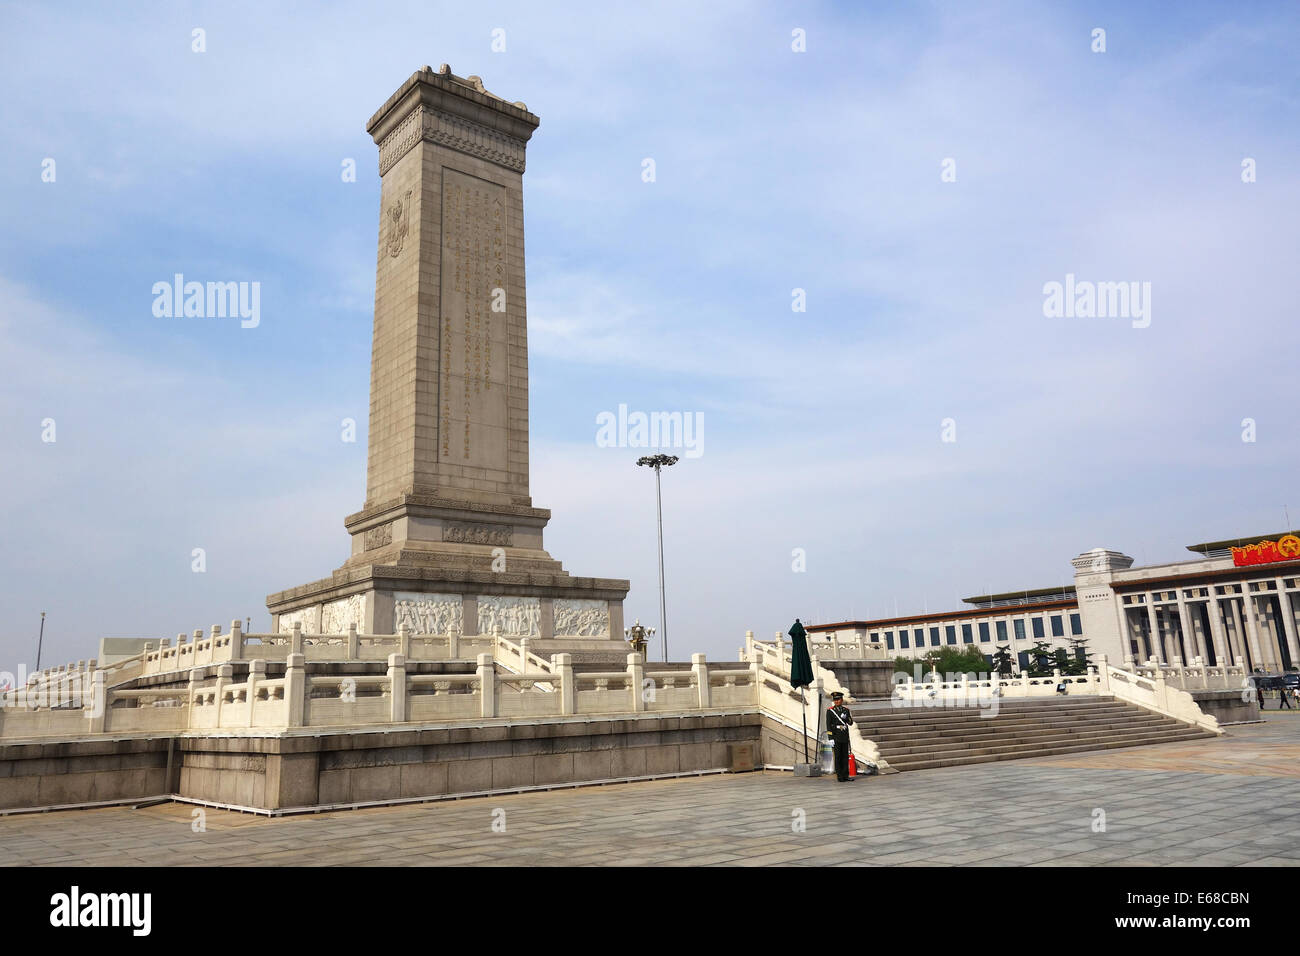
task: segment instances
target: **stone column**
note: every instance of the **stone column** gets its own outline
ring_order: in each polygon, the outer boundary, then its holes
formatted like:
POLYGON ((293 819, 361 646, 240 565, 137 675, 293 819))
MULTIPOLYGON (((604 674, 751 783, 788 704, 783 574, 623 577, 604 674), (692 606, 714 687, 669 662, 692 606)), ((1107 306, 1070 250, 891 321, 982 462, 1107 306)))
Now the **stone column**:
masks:
POLYGON ((1256 607, 1254 603, 1255 598, 1250 591, 1248 582, 1243 582, 1242 604, 1238 615, 1245 618, 1245 630, 1252 659, 1252 669, 1256 668, 1267 669, 1267 664, 1261 652, 1256 622, 1256 607))
POLYGON ((1278 591, 1278 598, 1291 666, 1295 668, 1300 668, 1300 640, 1298 640, 1295 622, 1295 616, 1290 596, 1286 590, 1284 579, 1280 577, 1276 579, 1278 591))
POLYGON ((1186 662, 1197 657, 1203 657, 1203 653, 1196 640, 1196 634, 1192 626, 1191 620, 1183 591, 1180 586, 1176 591, 1177 605, 1179 624, 1184 652, 1182 656, 1186 662))
MULTIPOLYGON (((1199 602, 1194 605, 1189 605, 1198 653, 1204 665, 1209 666, 1210 662, 1210 650, 1208 638, 1202 618, 1199 602)), ((1214 658, 1218 659, 1216 653, 1214 658)))
POLYGON ((236 619, 231 622, 230 657, 231 660, 239 660, 243 659, 244 639, 241 620, 236 619))
POLYGON ((1266 667, 1270 670, 1281 670, 1281 659, 1280 644, 1285 639, 1279 621, 1277 621, 1270 595, 1266 593, 1260 596, 1264 602, 1263 609, 1263 622, 1256 621, 1262 632, 1260 636, 1261 649, 1266 662, 1266 667))
POLYGON ((1150 646, 1147 651, 1148 655, 1154 654, 1158 662, 1163 664, 1165 660, 1157 610, 1154 603, 1154 596, 1153 592, 1147 592, 1146 597, 1150 635, 1148 642, 1150 646))
POLYGON ((1211 638, 1214 643, 1215 654, 1218 665, 1226 667, 1231 666, 1234 659, 1223 624, 1222 613, 1214 585, 1208 587, 1209 599, 1207 607, 1211 630, 1211 638))

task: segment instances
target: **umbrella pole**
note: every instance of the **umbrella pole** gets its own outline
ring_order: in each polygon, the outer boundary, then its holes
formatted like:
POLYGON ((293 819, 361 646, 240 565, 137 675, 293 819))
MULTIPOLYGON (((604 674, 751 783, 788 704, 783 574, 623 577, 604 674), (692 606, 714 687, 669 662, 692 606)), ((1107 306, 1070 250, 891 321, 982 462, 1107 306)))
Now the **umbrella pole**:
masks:
POLYGON ((806 706, 805 690, 801 686, 801 713, 803 724, 803 747, 804 749, 805 765, 808 761, 806 706))

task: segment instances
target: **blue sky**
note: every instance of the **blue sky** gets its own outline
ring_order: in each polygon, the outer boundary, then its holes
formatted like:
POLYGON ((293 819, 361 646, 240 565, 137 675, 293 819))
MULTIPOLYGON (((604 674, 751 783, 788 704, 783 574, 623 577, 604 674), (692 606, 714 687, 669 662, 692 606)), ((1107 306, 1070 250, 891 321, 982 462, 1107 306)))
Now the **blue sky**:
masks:
POLYGON ((823 621, 951 607, 969 593, 1069 583, 1073 555, 1100 544, 1150 563, 1187 557, 1186 543, 1280 529, 1288 504, 1299 525, 1296 292, 1300 198, 1300 9, 1293 4, 741 4, 573 5, 564 17, 539 4, 208 4, 0 5, 0 517, 0 670, 31 662, 40 610, 48 611, 46 661, 90 656, 100 636, 165 636, 249 616, 266 627, 265 594, 325 576, 348 554, 341 518, 362 506, 378 196, 377 159, 364 122, 415 69, 444 62, 540 115, 525 178, 534 503, 554 510, 546 546, 572 573, 630 578, 627 620, 658 618, 652 478, 632 465, 641 450, 597 447, 596 415, 619 407, 703 413, 704 453, 664 475, 665 527, 672 653, 731 657, 748 627, 765 636, 799 616, 823 621), (174 275, 262 283, 262 323, 153 317, 151 286, 174 275), (1070 273, 1087 280, 1151 282, 1151 322, 1043 317, 1043 286, 1070 273), (356 444, 339 441, 342 418, 361 423, 356 444), (206 549, 207 572, 191 573, 194 547, 206 549), (1241 182, 1242 159, 1256 160, 1257 182, 1241 182), (792 289, 806 289, 807 312, 791 311, 792 289), (43 419, 56 420, 57 442, 41 442, 43 419), (194 28, 206 30, 206 53, 190 50, 194 28), (791 571, 793 548, 807 552, 807 571, 791 571), (1256 420, 1256 442, 1242 442, 1242 419, 1256 420), (790 50, 794 29, 806 30, 807 52, 790 50), (656 182, 640 179, 645 157, 656 160, 656 182), (940 181, 944 159, 956 161, 956 182, 940 181), (358 162, 355 184, 339 176, 347 158, 358 162), (1106 52, 1091 52, 1096 27, 1106 29, 1106 52), (56 181, 41 181, 44 159, 56 160, 56 181), (940 441, 948 417, 958 440, 940 441))

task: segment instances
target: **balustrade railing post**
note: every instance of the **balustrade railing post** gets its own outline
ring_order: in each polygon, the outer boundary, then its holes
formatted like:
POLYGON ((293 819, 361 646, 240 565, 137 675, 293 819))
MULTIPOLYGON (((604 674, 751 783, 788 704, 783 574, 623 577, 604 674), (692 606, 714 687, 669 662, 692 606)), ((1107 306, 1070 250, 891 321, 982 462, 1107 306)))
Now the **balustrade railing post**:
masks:
POLYGON ((448 635, 448 658, 455 661, 459 656, 459 640, 460 632, 459 628, 453 625, 449 630, 448 635))
POLYGON ((89 688, 89 702, 83 701, 83 708, 88 719, 88 729, 90 733, 103 733, 108 727, 108 696, 105 685, 104 672, 96 669, 90 677, 89 688))
POLYGON ((530 638, 525 636, 520 638, 519 643, 520 668, 521 672, 528 670, 528 659, 530 651, 530 638))
POLYGON ((692 669, 697 687, 697 703, 700 708, 709 708, 711 704, 711 692, 709 671, 705 653, 693 653, 692 658, 692 669))
POLYGON ((404 659, 409 659, 410 655, 410 642, 411 638, 409 625, 403 623, 399 629, 399 648, 398 652, 404 659))
POLYGON ((248 720, 246 724, 250 727, 255 726, 255 713, 258 684, 265 679, 266 669, 266 661, 262 659, 255 659, 249 662, 247 680, 248 720))
POLYGON ((646 708, 646 703, 643 692, 644 668, 642 655, 637 652, 627 654, 627 669, 629 689, 631 693, 631 712, 643 712, 646 708))
POLYGON ((746 639, 745 646, 746 660, 754 661, 754 632, 748 629, 745 633, 746 639))
POLYGON ((230 653, 230 660, 242 660, 244 647, 244 638, 241 621, 236 619, 231 622, 230 653))
POLYGON ((1158 709, 1168 711, 1168 687, 1163 669, 1157 669, 1152 679, 1155 692, 1156 705, 1158 709))
POLYGON ((303 654, 303 646, 302 627, 301 622, 295 621, 292 625, 291 632, 290 655, 299 655, 303 654))
POLYGON ((196 706, 196 697, 198 693, 198 688, 202 673, 200 669, 190 669, 187 687, 187 698, 186 705, 187 709, 186 722, 186 727, 191 729, 194 725, 194 717, 196 706))
POLYGON ((305 656, 300 653, 292 653, 286 658, 285 687, 284 691, 286 703, 287 717, 287 727, 299 727, 305 725, 306 700, 308 689, 305 667, 305 656))
POLYGON ((407 720, 407 693, 406 658, 402 653, 389 655, 387 675, 390 688, 390 719, 394 722, 403 722, 407 720))
POLYGON ((357 626, 355 622, 349 624, 347 633, 346 656, 347 660, 355 660, 359 659, 359 640, 357 626))
POLYGON ((215 690, 214 705, 216 709, 214 727, 220 727, 224 700, 225 689, 232 681, 233 668, 229 663, 218 666, 215 690))
POLYGON ((576 690, 571 653, 559 653, 551 656, 552 671, 559 677, 560 713, 564 715, 571 715, 575 713, 576 701, 576 690))
POLYGON ((496 675, 493 663, 493 655, 484 653, 477 656, 477 673, 480 695, 482 717, 497 717, 496 675))

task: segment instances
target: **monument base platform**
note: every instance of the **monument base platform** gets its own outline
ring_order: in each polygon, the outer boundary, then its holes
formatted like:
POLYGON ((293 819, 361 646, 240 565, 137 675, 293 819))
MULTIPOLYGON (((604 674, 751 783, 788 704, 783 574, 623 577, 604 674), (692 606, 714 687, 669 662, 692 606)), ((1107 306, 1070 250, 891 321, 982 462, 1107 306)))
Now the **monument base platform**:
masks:
POLYGON ((396 634, 404 625, 417 634, 497 634, 515 640, 526 636, 546 643, 538 647, 538 653, 572 652, 578 660, 593 652, 619 650, 607 658, 612 661, 625 661, 627 651, 623 639, 623 605, 630 583, 624 580, 512 571, 495 572, 473 569, 395 565, 344 566, 328 578, 267 596, 273 632, 287 632, 298 622, 305 634, 342 634, 355 624, 358 632, 368 634, 396 634))

